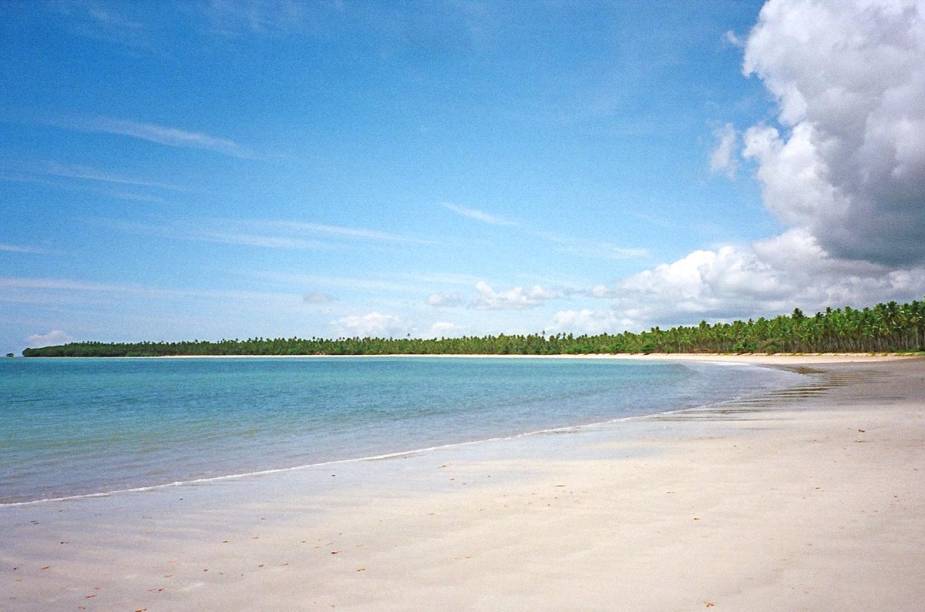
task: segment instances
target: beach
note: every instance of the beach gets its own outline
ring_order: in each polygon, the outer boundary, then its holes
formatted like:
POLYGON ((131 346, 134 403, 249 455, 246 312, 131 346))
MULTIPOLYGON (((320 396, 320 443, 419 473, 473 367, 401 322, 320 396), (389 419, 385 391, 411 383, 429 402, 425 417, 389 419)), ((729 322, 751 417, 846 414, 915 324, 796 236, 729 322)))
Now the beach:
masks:
POLYGON ((918 609, 925 593, 925 359, 849 356, 677 356, 670 359, 743 362, 795 369, 805 374, 805 382, 743 401, 382 458, 131 493, 0 508, 0 609, 252 610, 316 609, 641 610, 804 610, 918 609))

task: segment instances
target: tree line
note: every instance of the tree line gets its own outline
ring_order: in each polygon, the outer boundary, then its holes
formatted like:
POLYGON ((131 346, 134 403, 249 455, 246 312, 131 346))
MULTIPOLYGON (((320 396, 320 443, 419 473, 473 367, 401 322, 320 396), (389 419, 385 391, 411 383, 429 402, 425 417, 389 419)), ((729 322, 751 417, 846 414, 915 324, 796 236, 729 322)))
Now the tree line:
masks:
POLYGON ((646 331, 595 335, 547 334, 469 336, 450 338, 382 338, 378 337, 302 338, 253 338, 242 340, 110 343, 100 342, 75 342, 62 345, 24 349, 25 357, 117 357, 237 355, 308 355, 469 354, 518 355, 664 353, 889 352, 925 351, 925 301, 900 304, 892 301, 865 308, 829 308, 810 317, 797 308, 789 315, 740 321, 710 323, 703 321, 697 326, 679 326, 663 329, 657 326, 646 331))

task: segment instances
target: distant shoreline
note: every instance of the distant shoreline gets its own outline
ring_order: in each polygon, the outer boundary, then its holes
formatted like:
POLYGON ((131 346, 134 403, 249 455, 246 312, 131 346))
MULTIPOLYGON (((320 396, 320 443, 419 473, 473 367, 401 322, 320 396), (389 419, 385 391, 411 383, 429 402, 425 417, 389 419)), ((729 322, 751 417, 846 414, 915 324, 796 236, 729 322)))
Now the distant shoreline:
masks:
MULTIPOLYGON (((40 357, 44 359, 146 359, 169 360, 208 359, 309 359, 342 359, 357 358, 372 359, 395 358, 484 359, 558 359, 592 360, 721 362, 751 364, 792 364, 880 362, 916 359, 925 359, 925 355, 896 353, 785 353, 765 354, 755 353, 741 354, 719 353, 661 353, 639 354, 563 354, 541 355, 519 354, 400 354, 346 355, 183 355, 98 357, 40 357)), ((37 359, 31 357, 19 359, 37 359)))

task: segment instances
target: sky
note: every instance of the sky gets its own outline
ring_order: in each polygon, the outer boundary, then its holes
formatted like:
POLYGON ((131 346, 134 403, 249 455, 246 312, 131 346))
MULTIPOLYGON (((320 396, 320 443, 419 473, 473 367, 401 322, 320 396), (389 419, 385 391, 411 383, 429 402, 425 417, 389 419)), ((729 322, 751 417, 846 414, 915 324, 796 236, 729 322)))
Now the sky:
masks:
POLYGON ((596 333, 815 310, 925 296, 925 0, 716 0, 709 2, 293 2, 283 1, 139 2, 14 0, 0 4, 0 351, 82 340, 114 341, 371 335, 429 337, 498 333, 596 333))

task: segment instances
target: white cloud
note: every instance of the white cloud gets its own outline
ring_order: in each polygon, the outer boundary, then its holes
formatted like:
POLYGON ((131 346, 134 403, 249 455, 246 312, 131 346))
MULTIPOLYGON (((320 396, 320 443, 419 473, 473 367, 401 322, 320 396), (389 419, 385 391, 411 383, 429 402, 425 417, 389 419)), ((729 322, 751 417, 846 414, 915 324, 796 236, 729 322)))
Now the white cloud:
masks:
POLYGON ((618 261, 630 259, 646 258, 649 254, 648 249, 620 246, 609 242, 579 239, 565 237, 549 232, 535 232, 532 235, 556 244, 560 252, 583 257, 618 261))
POLYGON ((49 346, 65 344, 73 341, 73 338, 63 330, 52 330, 47 333, 30 335, 26 339, 27 345, 32 348, 39 348, 49 346))
POLYGON ((713 131, 716 142, 710 156, 710 170, 714 173, 721 173, 731 179, 735 177, 738 167, 738 159, 736 149, 738 137, 736 132, 731 123, 727 123, 713 131))
POLYGON ((683 323, 705 318, 738 318, 784 313, 797 306, 809 311, 821 310, 828 306, 863 305, 890 299, 904 300, 916 298, 925 292, 925 268, 915 267, 896 269, 864 261, 832 258, 805 229, 794 229, 777 236, 742 247, 728 245, 716 249, 695 251, 676 261, 636 274, 621 281, 612 292, 616 312, 624 319, 650 323, 683 323))
MULTIPOLYGON (((768 0, 745 44, 744 74, 759 76, 778 102, 777 125, 757 124, 744 132, 742 155, 755 163, 765 206, 790 228, 779 235, 747 245, 728 245, 694 251, 679 259, 628 277, 611 288, 594 288, 590 295, 612 299, 615 317, 645 326, 655 323, 690 323, 701 318, 724 319, 786 313, 796 306, 808 311, 849 304, 858 306, 891 299, 912 300, 925 293, 925 95, 925 0, 846 0, 842 2, 810 2, 803 0, 768 0)), ((735 129, 728 123, 716 132, 717 144, 710 159, 712 171, 734 173, 737 164, 735 129)), ((588 326, 593 314, 566 310, 561 322, 588 326)), ((593 321, 608 319, 600 312, 593 321)))
POLYGON ((102 188, 78 182, 60 182, 52 179, 29 175, 35 173, 52 177, 78 178, 106 182, 117 182, 133 186, 139 185, 160 187, 180 191, 184 190, 176 186, 140 181, 79 167, 66 167, 58 165, 47 164, 39 168, 22 168, 23 174, 10 174, 0 173, 0 181, 30 183, 44 185, 66 190, 87 191, 111 198, 133 202, 154 203, 162 204, 167 201, 162 198, 154 195, 127 191, 116 189, 102 188))
POLYGON ((364 315, 349 315, 336 320, 332 323, 340 335, 354 337, 392 337, 406 335, 408 328, 399 317, 384 314, 377 312, 371 312, 364 315))
POLYGON ((649 253, 647 249, 617 245, 609 242, 565 237, 553 232, 532 229, 523 225, 474 208, 470 208, 448 203, 441 205, 461 216, 489 224, 496 225, 512 226, 529 235, 555 244, 558 252, 584 257, 611 260, 624 260, 648 257, 649 253))
POLYGON ((365 228, 327 225, 293 221, 218 219, 209 218, 162 224, 129 222, 109 219, 101 221, 110 227, 129 232, 160 236, 168 238, 278 249, 305 250, 329 250, 342 247, 347 243, 358 240, 391 243, 411 243, 424 244, 425 241, 365 228))
POLYGON ((55 162, 47 162, 37 171, 43 174, 58 177, 133 186, 150 187, 175 191, 186 191, 186 189, 176 185, 131 177, 86 166, 62 164, 55 162))
POLYGON ((550 300, 566 298, 577 295, 586 295, 587 291, 576 289, 553 289, 539 285, 535 285, 528 287, 516 286, 504 291, 496 290, 489 284, 482 280, 478 280, 474 286, 476 293, 475 298, 469 299, 460 293, 452 292, 439 292, 430 294, 425 302, 430 306, 440 308, 466 306, 471 309, 500 311, 505 310, 523 310, 539 306, 550 300))
POLYGON ((0 243, 0 252, 4 252, 26 254, 50 254, 50 251, 36 247, 24 245, 17 245, 6 243, 0 243))
POLYGON ((388 242, 409 242, 424 243, 424 241, 395 234, 366 228, 331 225, 296 221, 279 221, 255 220, 244 223, 295 233, 320 234, 338 238, 350 238, 388 242))
POLYGON ((473 308, 491 310, 520 310, 537 306, 548 300, 561 297, 561 293, 538 285, 529 288, 517 287, 501 292, 496 291, 484 281, 480 281, 474 285, 479 295, 472 304, 473 308))
POLYGON ((765 204, 785 222, 807 228, 831 256, 873 261, 898 266, 925 260, 925 102, 925 3, 921 0, 857 0, 827 3, 798 0, 769 0, 746 43, 744 73, 759 76, 778 102, 780 128, 760 125, 746 131, 744 155, 757 163, 765 204))
POLYGON ((431 326, 430 333, 432 337, 443 337, 456 335, 461 330, 459 326, 451 322, 438 321, 431 326))
POLYGON ((119 285, 105 284, 68 279, 52 278, 20 277, 0 277, 0 289, 29 289, 52 290, 79 291, 118 292, 136 288, 129 285, 119 285))
POLYGON ((731 30, 727 30, 723 36, 723 42, 729 45, 736 47, 744 47, 744 43, 738 34, 731 30))
POLYGON ((299 296, 291 293, 236 290, 205 290, 162 288, 127 284, 109 284, 62 278, 28 277, 0 277, 0 301, 28 303, 49 303, 60 301, 56 296, 66 296, 71 302, 92 303, 101 295, 123 299, 129 296, 147 300, 174 300, 188 298, 237 303, 242 304, 246 302, 281 307, 299 305, 299 296))
POLYGON ((564 310, 556 312, 549 330, 553 333, 597 334, 618 332, 634 325, 633 321, 619 319, 613 311, 605 310, 578 309, 580 310, 564 310))
POLYGON ((314 23, 315 27, 321 27, 320 21, 328 14, 339 14, 338 2, 323 2, 305 3, 288 0, 211 0, 200 7, 215 33, 233 37, 256 34, 268 35, 293 33, 304 30, 308 24, 314 23))
POLYGON ((516 224, 512 221, 503 218, 477 209, 462 206, 450 203, 442 203, 443 207, 461 216, 484 223, 494 225, 512 226, 516 224))
POLYGON ((98 117, 93 119, 68 122, 54 122, 56 126, 87 132, 95 132, 119 135, 177 148, 185 148, 205 150, 240 158, 253 158, 254 154, 247 148, 232 140, 203 133, 185 130, 179 128, 110 117, 98 117))
POLYGON ((398 278, 407 279, 419 283, 459 286, 471 286, 480 279, 478 277, 468 274, 454 273, 400 272, 393 275, 398 278))
POLYGON ((286 285, 319 286, 349 291, 383 292, 416 294, 420 292, 420 285, 408 282, 397 282, 380 278, 370 278, 347 276, 331 276, 268 271, 247 274, 263 280, 286 285))
POLYGON ((153 195, 128 192, 122 191, 101 191, 100 192, 113 198, 133 202, 162 204, 166 202, 164 199, 153 195))
POLYGON ((325 243, 315 240, 308 240, 296 237, 258 234, 243 232, 228 232, 204 230, 185 232, 181 231, 174 233, 171 237, 190 240, 197 240, 225 244, 275 249, 298 250, 325 250, 331 247, 325 243))
MULTIPOLYGON (((47 8, 66 17, 63 24, 70 32, 87 38, 125 45, 135 50, 146 49, 150 46, 148 34, 142 22, 117 12, 113 6, 105 6, 99 2, 50 2, 42 4, 47 8)), ((131 11, 138 6, 123 3, 118 6, 119 11, 131 11)))
POLYGON ((465 300, 462 296, 456 293, 433 293, 426 300, 427 304, 434 307, 454 307, 463 305, 465 300))

